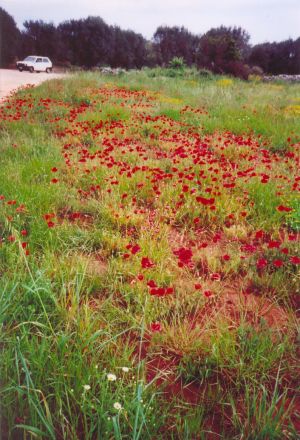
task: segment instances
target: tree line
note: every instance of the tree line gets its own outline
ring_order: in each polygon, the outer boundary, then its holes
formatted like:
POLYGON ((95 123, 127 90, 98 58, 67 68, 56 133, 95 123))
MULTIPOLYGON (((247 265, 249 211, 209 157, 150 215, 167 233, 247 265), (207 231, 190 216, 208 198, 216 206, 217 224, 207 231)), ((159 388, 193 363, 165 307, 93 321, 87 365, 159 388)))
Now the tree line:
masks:
POLYGON ((185 28, 176 26, 159 26, 150 41, 146 40, 142 35, 130 30, 124 30, 117 26, 109 26, 101 17, 89 17, 82 19, 65 21, 56 26, 52 23, 48 23, 41 20, 34 20, 25 21, 23 30, 19 30, 12 16, 0 7, 0 67, 5 67, 13 63, 16 58, 22 58, 28 55, 38 54, 50 57, 55 64, 79 66, 89 68, 96 66, 102 66, 121 67, 126 69, 159 66, 168 66, 172 59, 176 57, 182 59, 186 65, 207 69, 215 73, 224 74, 230 74, 244 78, 248 76, 251 66, 253 72, 264 72, 268 74, 300 74, 300 36, 297 40, 290 39, 280 42, 258 44, 253 46, 249 45, 250 35, 240 27, 228 27, 222 26, 211 29, 202 35, 195 35, 185 28))

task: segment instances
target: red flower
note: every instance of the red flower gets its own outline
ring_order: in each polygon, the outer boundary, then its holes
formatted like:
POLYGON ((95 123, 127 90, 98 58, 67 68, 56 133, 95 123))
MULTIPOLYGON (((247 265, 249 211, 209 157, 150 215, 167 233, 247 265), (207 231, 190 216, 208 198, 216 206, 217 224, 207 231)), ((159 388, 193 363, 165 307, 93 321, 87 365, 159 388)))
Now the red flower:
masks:
POLYGON ((58 180, 57 178, 53 178, 52 180, 51 178, 51 183, 55 184, 56 182, 57 184, 58 180))
POLYGON ((209 290, 207 290, 203 292, 204 296, 208 298, 212 296, 213 294, 213 292, 209 290))
POLYGON ((44 216, 43 216, 46 221, 50 220, 55 217, 55 214, 54 213, 50 213, 48 214, 44 214, 44 216))
POLYGON ((8 241, 13 242, 15 241, 15 237, 12 235, 11 234, 8 238, 8 241))
POLYGON ((22 236, 26 236, 27 235, 27 231, 24 229, 25 230, 21 230, 21 234, 22 236))
POLYGON ((162 287, 157 287, 159 288, 152 288, 150 291, 150 295, 155 296, 161 297, 174 293, 174 289, 171 287, 166 288, 162 287))
POLYGON ((287 207, 282 205, 279 205, 277 208, 278 211, 283 212, 288 212, 292 211, 292 208, 287 207))
POLYGON ((173 252, 179 259, 179 266, 181 267, 185 265, 189 265, 192 263, 191 260, 193 254, 191 250, 187 248, 183 248, 183 247, 176 250, 173 251, 173 252))
POLYGON ((199 196, 196 197, 197 202, 198 202, 204 205, 204 206, 213 205, 215 201, 215 199, 213 198, 206 198, 199 196))
POLYGON ((196 283, 194 286, 196 290, 200 290, 202 288, 201 284, 196 283))
POLYGON ((281 244, 279 241, 270 241, 268 244, 268 248, 272 249, 275 248, 279 248, 281 244))
POLYGON ((281 251, 281 253, 288 254, 289 252, 288 248, 282 248, 281 251))
POLYGON ((222 257, 224 261, 229 261, 231 257, 227 254, 224 254, 226 255, 222 255, 224 256, 222 257))
POLYGON ((264 234, 264 231, 260 230, 256 232, 255 237, 256 239, 260 239, 263 238, 264 234))
POLYGON ((151 288, 153 288, 157 287, 157 285, 154 280, 150 280, 147 282, 147 286, 151 288))
POLYGON ((161 324, 158 322, 154 322, 150 324, 150 330, 153 332, 161 332, 162 328, 161 324))
POLYGON ((50 221, 48 222, 47 223, 47 224, 49 228, 53 228, 55 226, 54 222, 50 221))
POLYGON ((134 255, 139 252, 141 248, 140 247, 140 246, 136 244, 137 245, 133 245, 131 249, 131 253, 134 255))
POLYGON ((258 260, 256 265, 257 267, 257 269, 262 269, 266 267, 268 263, 268 261, 266 259, 262 258, 258 260))
POLYGON ((57 172, 59 170, 55 167, 54 167, 50 170, 53 172, 57 172))
POLYGON ((216 281, 220 281, 221 277, 222 276, 218 273, 212 273, 210 277, 211 277, 212 280, 216 281))
POLYGON ((273 262, 274 266, 278 268, 279 268, 283 265, 283 261, 279 259, 275 259, 273 262))
POLYGON ((291 258, 290 256, 290 262, 293 264, 300 264, 300 257, 296 256, 292 256, 291 258))
POLYGON ((296 241, 297 239, 297 234, 291 234, 289 235, 288 236, 288 240, 291 241, 296 241))
POLYGON ((148 257, 143 257, 141 260, 141 264, 142 268, 146 269, 149 268, 153 267, 155 266, 155 262, 154 264, 148 257))

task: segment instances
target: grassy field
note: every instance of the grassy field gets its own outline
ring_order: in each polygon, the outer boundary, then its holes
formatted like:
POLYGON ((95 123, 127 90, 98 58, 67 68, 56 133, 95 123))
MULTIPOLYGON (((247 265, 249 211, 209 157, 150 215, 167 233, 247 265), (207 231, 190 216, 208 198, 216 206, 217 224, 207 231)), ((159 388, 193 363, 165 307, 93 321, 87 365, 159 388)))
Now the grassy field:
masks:
POLYGON ((0 417, 2 439, 106 439, 265 440, 298 439, 300 434, 299 355, 299 239, 300 201, 299 196, 300 86, 276 83, 244 82, 221 77, 203 78, 191 74, 180 78, 161 77, 161 71, 148 70, 107 78, 95 73, 77 74, 65 80, 52 80, 38 87, 21 90, 0 107, 0 207, 0 284, 0 417))

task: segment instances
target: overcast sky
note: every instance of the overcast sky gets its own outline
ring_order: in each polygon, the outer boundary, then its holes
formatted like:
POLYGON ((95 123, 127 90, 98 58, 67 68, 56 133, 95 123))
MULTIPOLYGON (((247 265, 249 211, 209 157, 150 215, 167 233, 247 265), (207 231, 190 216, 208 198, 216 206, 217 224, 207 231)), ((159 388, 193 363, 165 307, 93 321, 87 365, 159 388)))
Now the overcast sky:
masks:
POLYGON ((74 18, 80 18, 95 15, 101 16, 108 24, 116 24, 125 29, 131 29, 141 33, 147 38, 151 38, 157 26, 164 24, 171 26, 176 25, 183 25, 194 33, 201 34, 213 27, 221 25, 240 25, 250 33, 252 44, 267 41, 278 41, 289 38, 296 38, 300 36, 300 0, 0 0, 0 6, 12 15, 20 28, 25 20, 32 19, 41 19, 45 21, 51 21, 57 24, 62 21, 74 18))

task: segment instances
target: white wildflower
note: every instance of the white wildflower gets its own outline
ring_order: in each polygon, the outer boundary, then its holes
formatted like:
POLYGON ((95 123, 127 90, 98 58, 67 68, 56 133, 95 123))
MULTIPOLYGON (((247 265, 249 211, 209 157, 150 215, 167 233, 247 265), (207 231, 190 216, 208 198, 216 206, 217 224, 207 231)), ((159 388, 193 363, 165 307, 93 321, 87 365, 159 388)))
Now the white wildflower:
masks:
POLYGON ((107 380, 110 381, 116 381, 117 378, 115 374, 110 373, 108 374, 107 375, 107 380))
POLYGON ((114 409, 118 410, 119 412, 122 408, 122 406, 119 402, 115 402, 113 405, 114 409))

